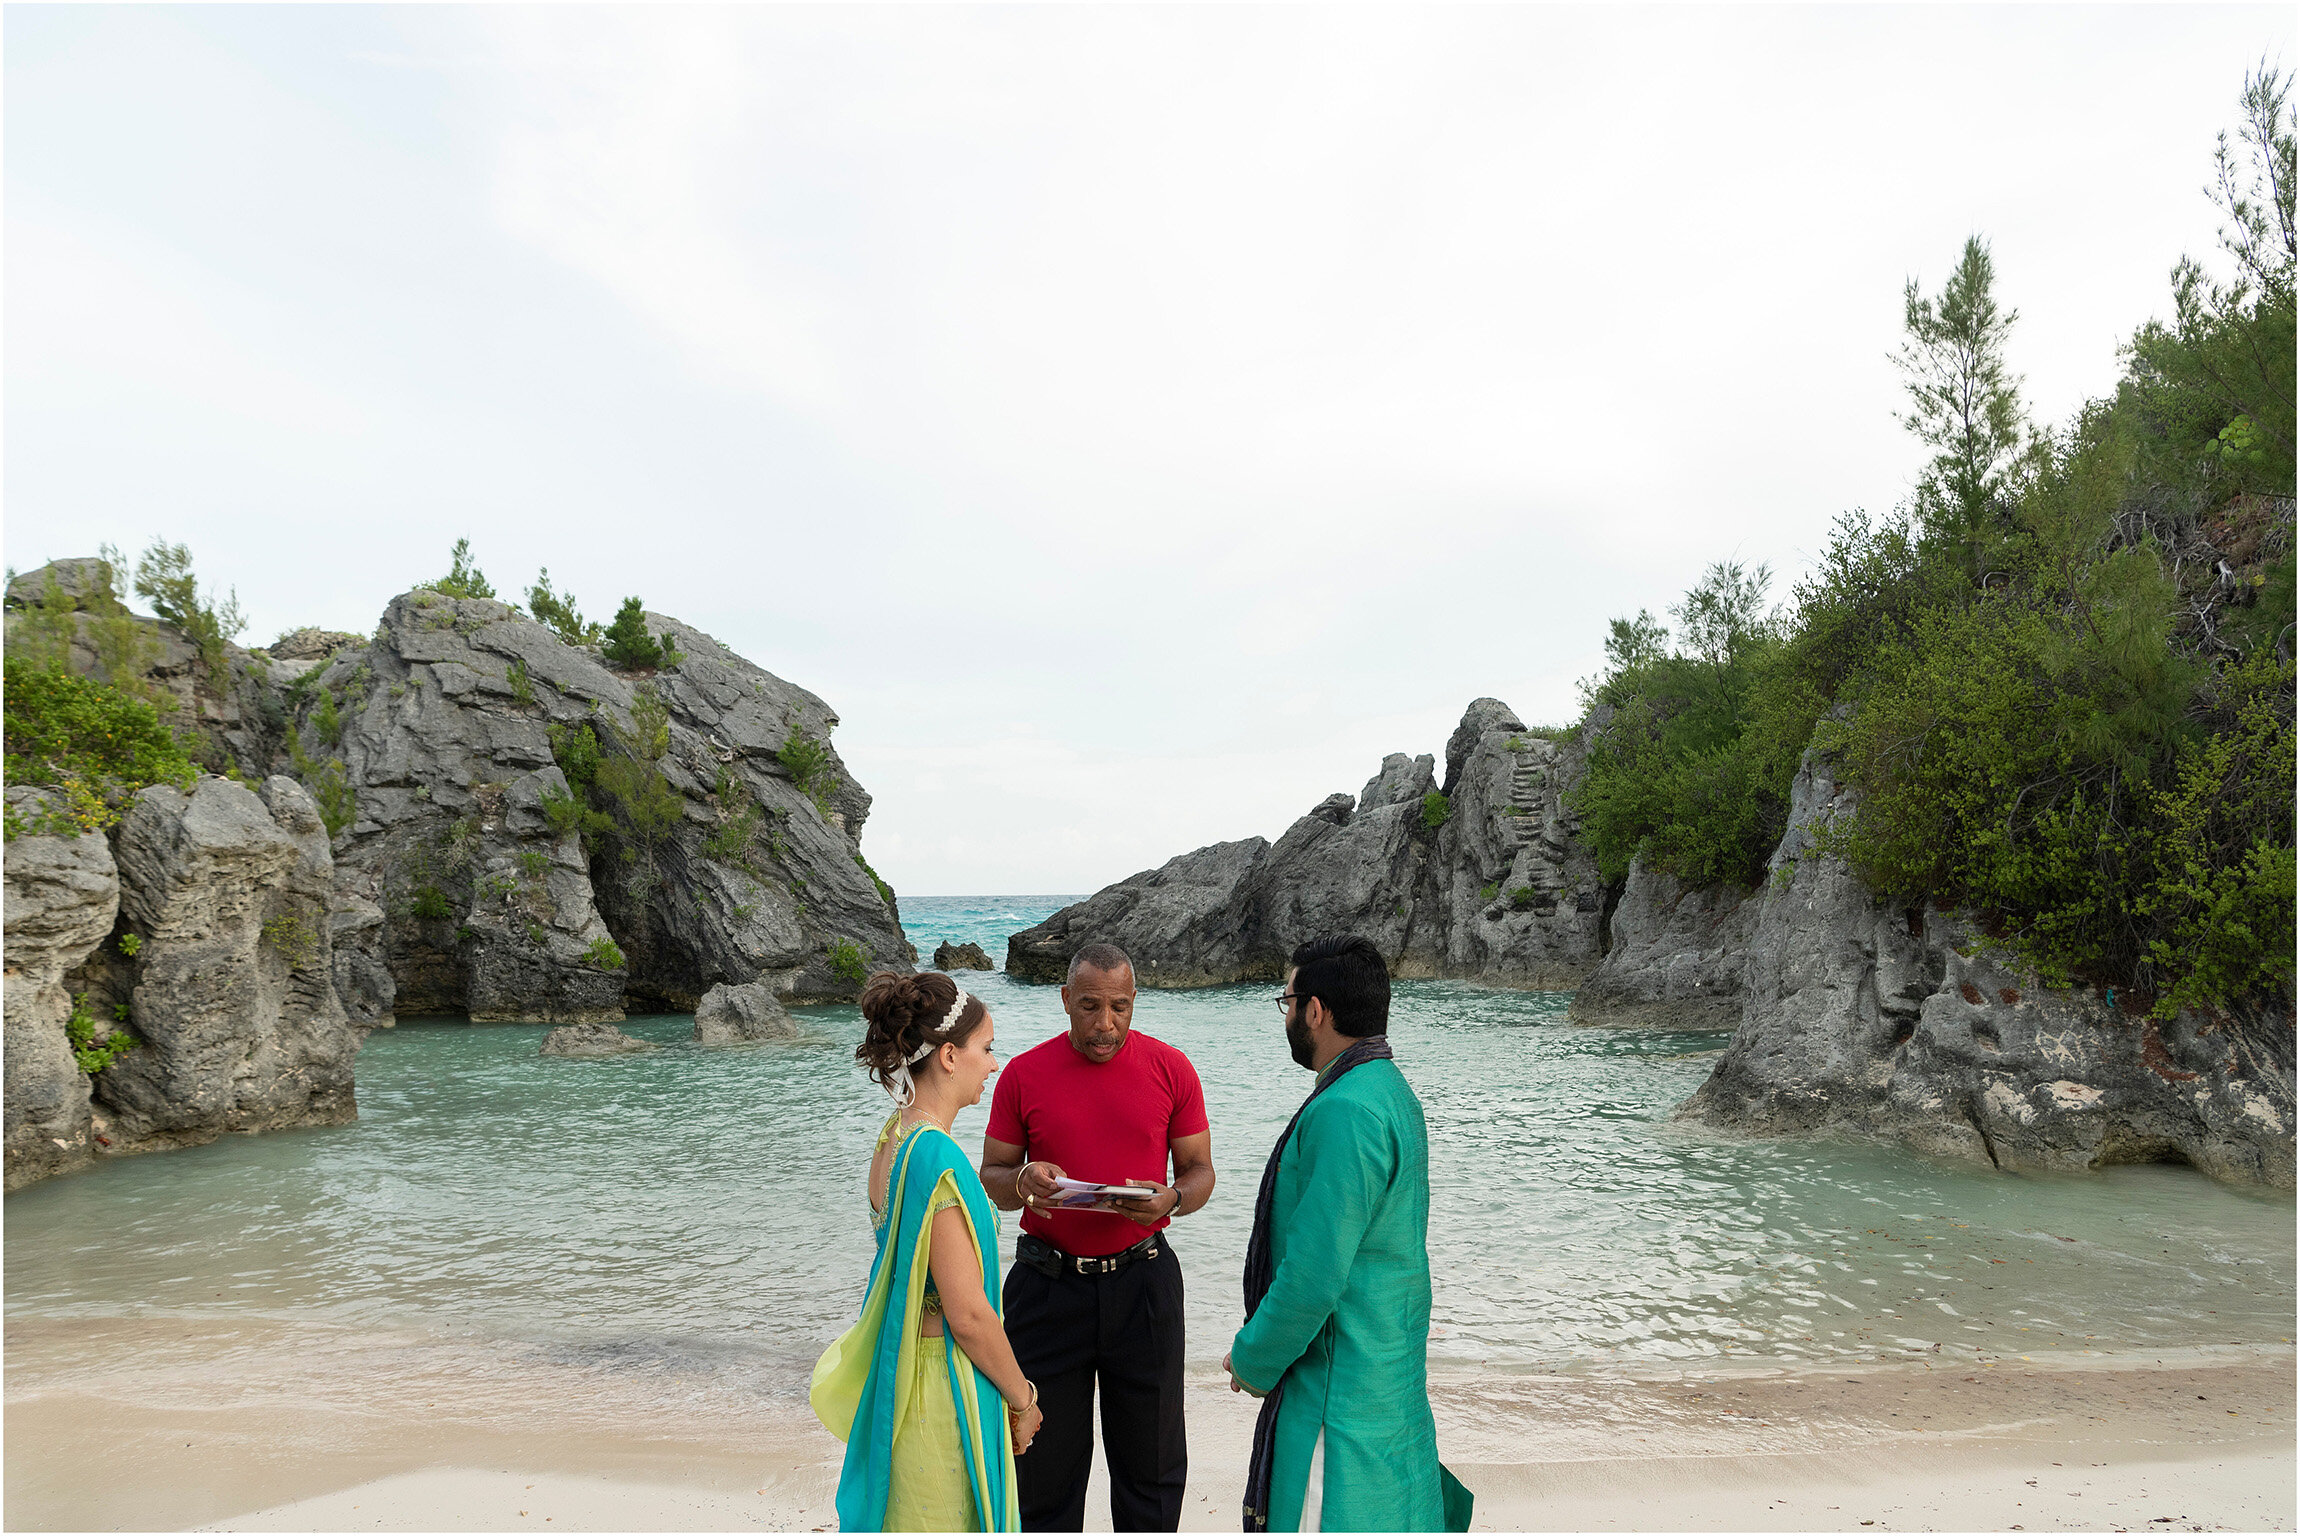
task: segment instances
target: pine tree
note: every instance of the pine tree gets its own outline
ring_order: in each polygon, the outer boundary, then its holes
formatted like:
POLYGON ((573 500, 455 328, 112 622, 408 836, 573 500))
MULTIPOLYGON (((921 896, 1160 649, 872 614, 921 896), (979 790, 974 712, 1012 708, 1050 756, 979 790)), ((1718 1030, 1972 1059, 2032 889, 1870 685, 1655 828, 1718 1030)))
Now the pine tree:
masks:
POLYGON ((1899 420, 1934 452, 1917 487, 1917 518, 1929 533, 1967 543, 1978 566, 1988 533, 2002 519, 2020 476, 2039 452, 2027 429, 2018 396, 2020 380, 2006 367, 2005 344, 2018 313, 1998 306, 1993 294, 1994 268, 1985 240, 1969 237, 1957 267, 1937 297, 1924 297, 1915 278, 1904 287, 1906 338, 1895 360, 1914 404, 1899 420))

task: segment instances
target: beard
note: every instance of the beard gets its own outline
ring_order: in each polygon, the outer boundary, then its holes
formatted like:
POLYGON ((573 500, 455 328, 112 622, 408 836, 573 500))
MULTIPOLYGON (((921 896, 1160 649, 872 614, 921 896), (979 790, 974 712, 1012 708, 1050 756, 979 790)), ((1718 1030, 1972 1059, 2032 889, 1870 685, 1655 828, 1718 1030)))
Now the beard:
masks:
POLYGON ((1306 1023, 1289 1016, 1285 1024, 1285 1033, 1292 1057, 1298 1065, 1306 1069, 1312 1066, 1314 1059, 1314 1044, 1306 1023))

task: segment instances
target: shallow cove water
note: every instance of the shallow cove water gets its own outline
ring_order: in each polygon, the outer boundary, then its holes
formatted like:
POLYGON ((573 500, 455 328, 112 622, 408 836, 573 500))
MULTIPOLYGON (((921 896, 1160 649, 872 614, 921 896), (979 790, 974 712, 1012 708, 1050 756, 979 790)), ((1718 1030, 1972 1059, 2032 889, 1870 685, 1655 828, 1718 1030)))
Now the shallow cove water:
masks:
MULTIPOLYGON (((851 1061, 860 1018, 851 1006, 802 1010, 802 1041, 711 1050, 692 1044, 687 1016, 636 1018, 625 1027, 660 1051, 593 1062, 538 1057, 544 1027, 412 1020, 370 1037, 358 1060, 359 1122, 112 1162, 8 1196, 5 1265, 8 1319, 290 1323, 450 1341, 661 1379, 669 1400, 699 1383, 796 1399, 815 1355, 854 1315, 872 1253, 862 1174, 889 1103, 851 1061)), ((2187 1351, 2290 1342, 2295 1301, 2292 1196, 2222 1187, 2181 1166, 2132 1167, 2089 1176, 2014 1176, 1860 1144, 1739 1141, 1676 1124, 1668 1114, 1711 1069, 1725 1034, 1586 1029, 1565 1022, 1566 996, 1411 981, 1397 986, 1391 1040, 1429 1115, 1432 1149, 1433 1367, 1475 1370, 1592 1370, 2187 1351)), ((1191 1360, 1210 1369, 1239 1321, 1238 1277, 1260 1166, 1311 1079, 1289 1060, 1268 984, 1142 996, 1136 1026, 1188 1052, 1205 1082, 1221 1185, 1210 1207, 1175 1226, 1190 1291, 1191 1360)), ((942 939, 979 941, 992 953, 1067 897, 907 901, 905 920, 923 955, 942 939)), ((1057 992, 975 972, 959 979, 991 1004, 1002 1058, 1063 1028, 1057 992)), ((988 1098, 959 1118, 961 1143, 977 1146, 988 1098)))

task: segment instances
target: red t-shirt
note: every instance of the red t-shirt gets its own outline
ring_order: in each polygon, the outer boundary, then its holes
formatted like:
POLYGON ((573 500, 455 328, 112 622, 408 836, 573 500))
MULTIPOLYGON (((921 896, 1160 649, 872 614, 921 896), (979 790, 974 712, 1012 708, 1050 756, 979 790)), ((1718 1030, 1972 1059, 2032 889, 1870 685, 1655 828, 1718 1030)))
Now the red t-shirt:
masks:
MULTIPOLYGON (((1103 1183, 1145 1179, 1170 1184, 1170 1140, 1207 1132, 1208 1122, 1200 1080, 1183 1052, 1132 1028, 1118 1054, 1107 1063, 1092 1063, 1073 1047, 1066 1031, 1015 1057, 999 1072, 986 1134, 992 1139, 1023 1147, 1026 1160, 1052 1161, 1069 1177, 1103 1183)), ((1149 1228, 1108 1211, 1029 1209, 1021 1217, 1021 1228, 1076 1256, 1097 1257, 1120 1252, 1169 1223, 1164 1219, 1149 1228)))

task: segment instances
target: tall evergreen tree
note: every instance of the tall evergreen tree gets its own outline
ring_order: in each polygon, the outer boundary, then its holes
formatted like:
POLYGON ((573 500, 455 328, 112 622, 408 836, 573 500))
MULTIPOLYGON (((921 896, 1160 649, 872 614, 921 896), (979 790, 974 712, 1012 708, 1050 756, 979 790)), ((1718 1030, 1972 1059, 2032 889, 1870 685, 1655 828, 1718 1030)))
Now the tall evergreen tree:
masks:
POLYGON ((1919 481, 1916 498, 1919 521, 1933 535, 1965 542, 1978 564, 1989 532, 2002 518, 2031 447, 2018 395, 2020 381, 2007 367, 2004 345, 2019 314, 1999 307, 1993 294, 1993 263, 1985 240, 1969 237, 1956 268, 1937 296, 1926 297, 1913 277, 1904 289, 1906 338, 1894 361, 1905 377, 1912 404, 1899 420, 1934 452, 1919 481))

